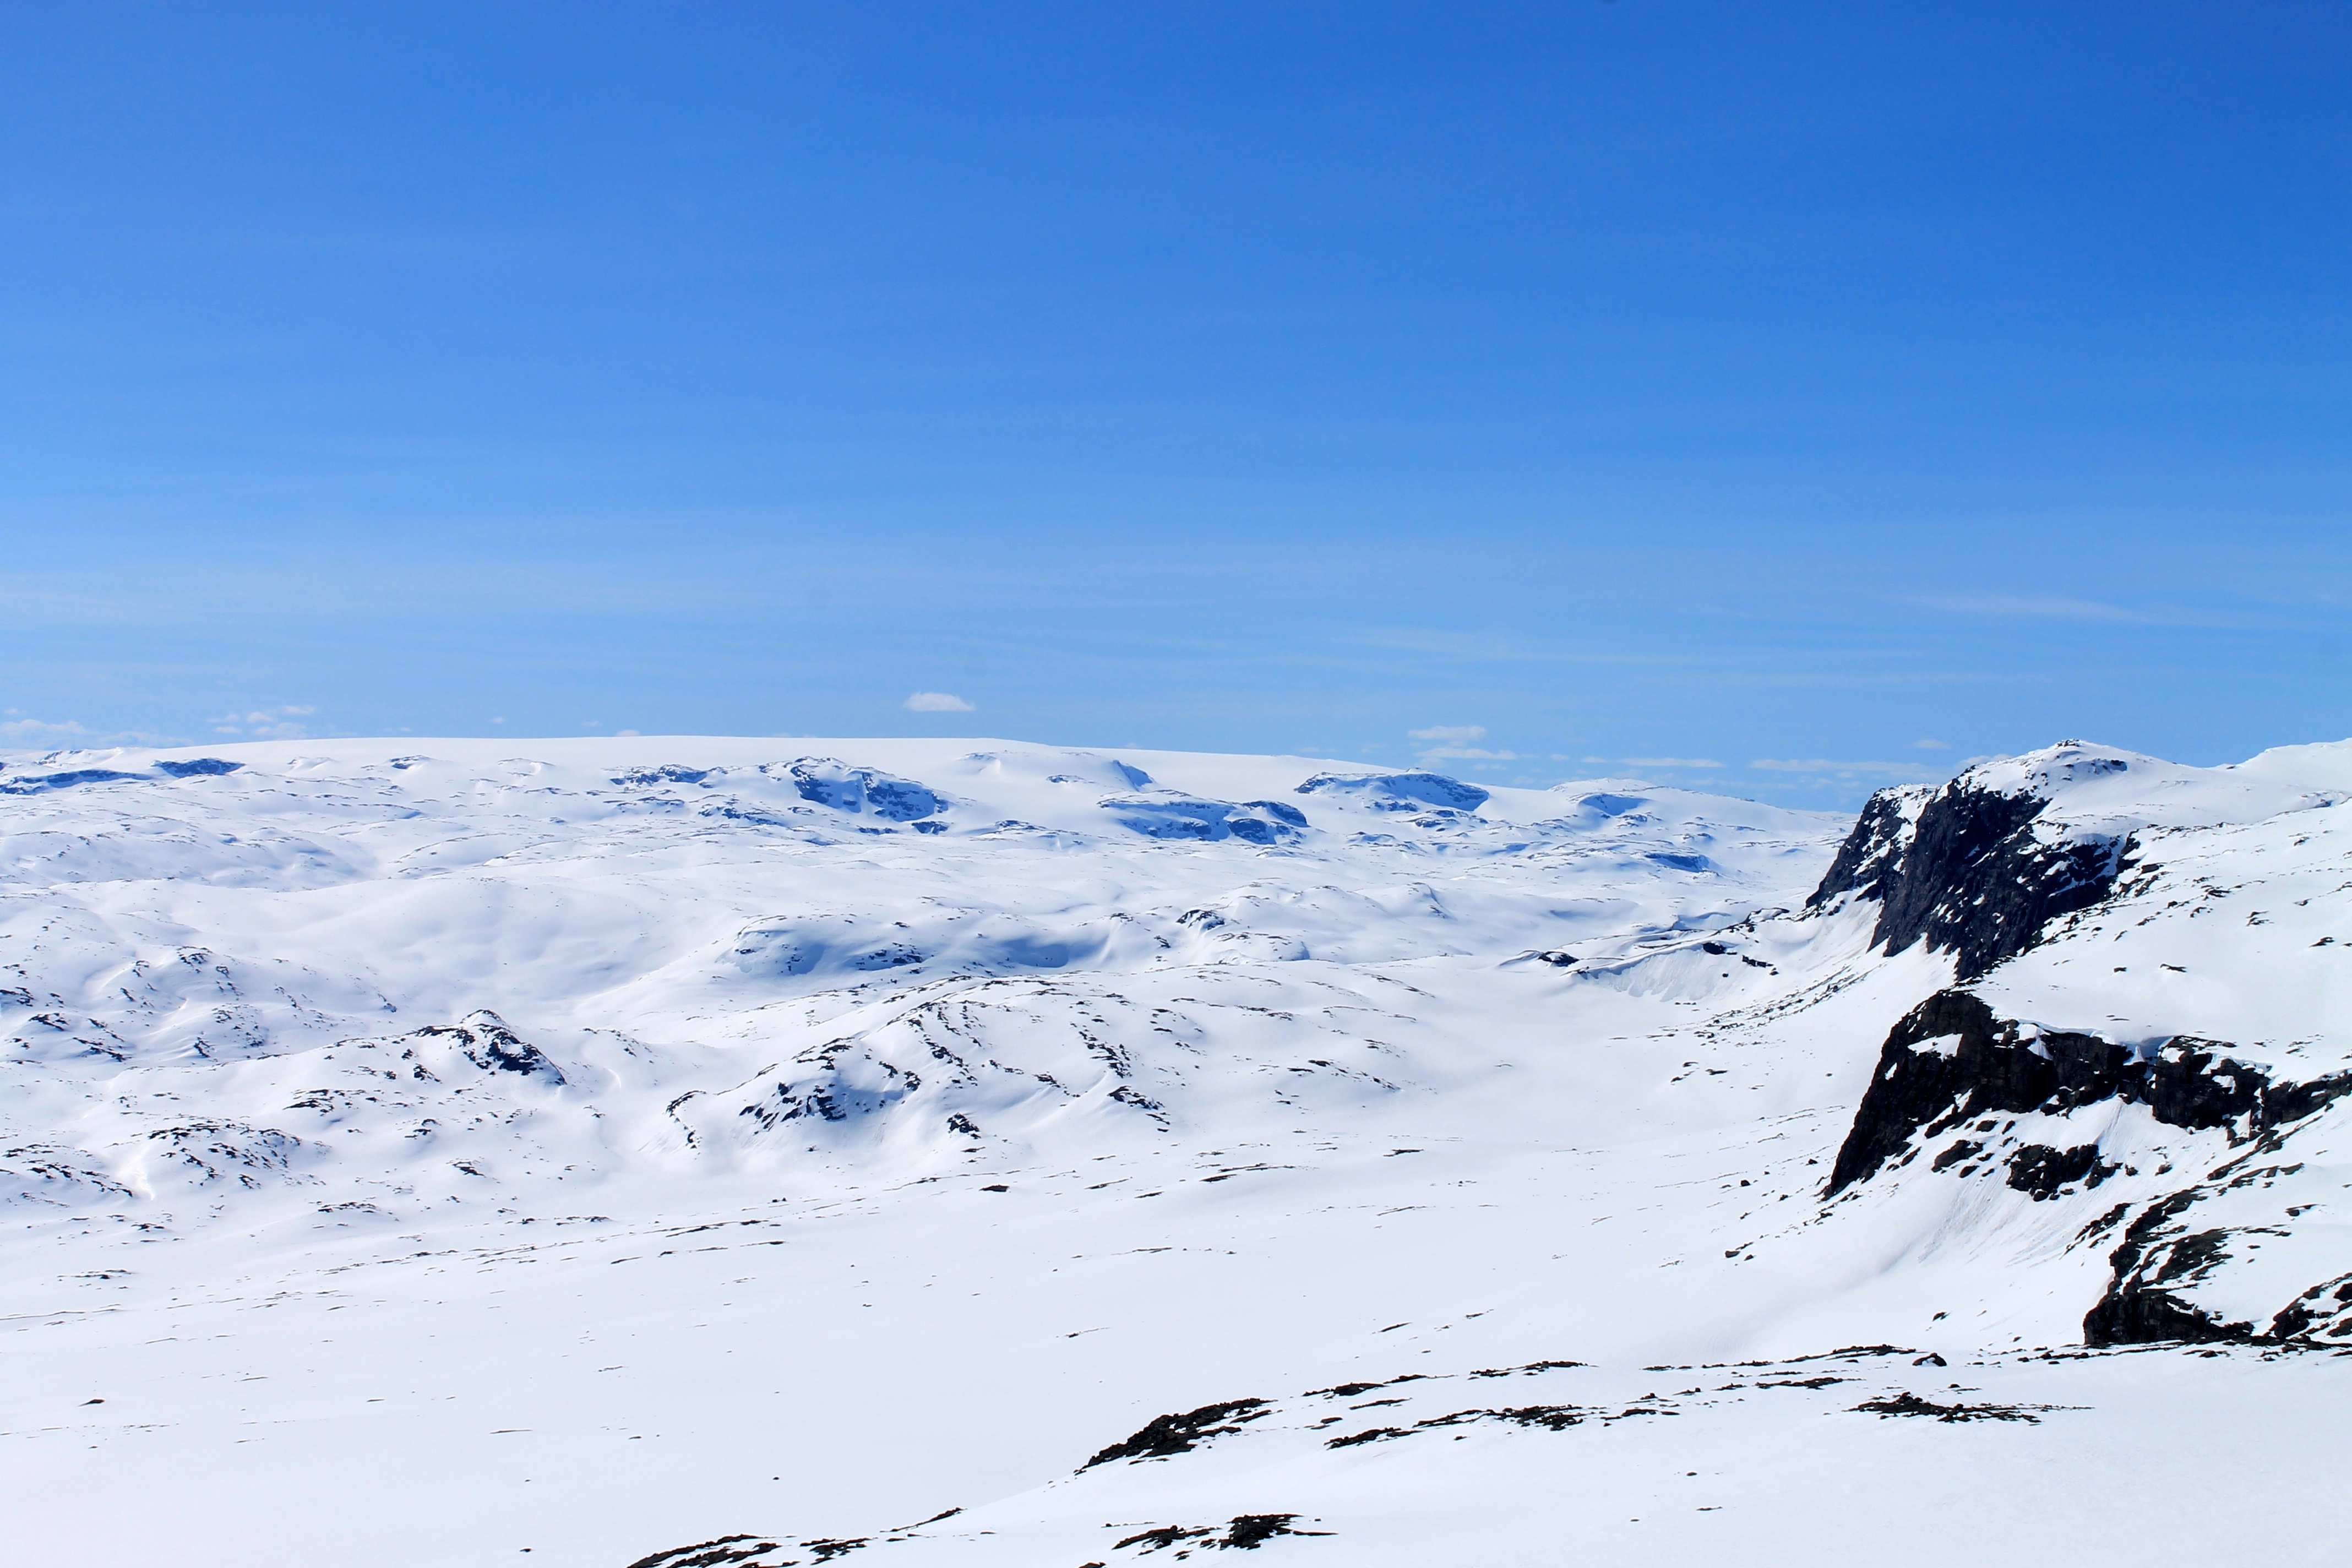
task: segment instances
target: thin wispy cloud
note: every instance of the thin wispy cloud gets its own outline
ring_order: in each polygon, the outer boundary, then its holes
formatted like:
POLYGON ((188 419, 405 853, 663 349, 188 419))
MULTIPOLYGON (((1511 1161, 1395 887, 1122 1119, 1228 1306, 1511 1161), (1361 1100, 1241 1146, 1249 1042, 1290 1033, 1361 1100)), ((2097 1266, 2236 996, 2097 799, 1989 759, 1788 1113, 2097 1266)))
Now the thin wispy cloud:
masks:
POLYGON ((1957 614, 1990 616, 2123 622, 2147 622, 2162 618, 2104 602, 2072 597, 1990 595, 1929 596, 1913 602, 1957 614))
MULTIPOLYGON (((26 717, 12 717, 0 721, 0 739, 11 743, 26 744, 53 743, 90 739, 90 732, 77 721, 50 722, 26 717)), ((8 713, 14 716, 17 710, 9 709, 8 713)))
POLYGON ((307 737, 307 728, 299 721, 315 713, 315 707, 309 705, 284 705, 274 709, 227 713, 210 720, 216 734, 264 739, 299 739, 307 737))
POLYGON ((1478 725, 1455 726, 1433 726, 1407 731, 1408 738, 1423 743, 1415 755, 1424 765, 1439 762, 1458 761, 1518 761, 1518 752, 1481 748, 1473 743, 1487 738, 1487 729, 1478 725))
POLYGON ((908 696, 902 705, 906 710, 919 712, 968 712, 975 710, 973 704, 957 695, 938 691, 916 691, 908 696))
POLYGON ((1642 757, 1635 756, 1613 759, 1618 764, 1636 767, 1667 769, 1719 769, 1727 765, 1718 760, 1704 758, 1656 757, 1642 757))
POLYGON ((1925 779, 1932 775, 1917 763, 1814 759, 1766 759, 1752 760, 1748 767, 1769 772, 1839 774, 1874 774, 1909 779, 1925 779))
POLYGON ((186 743, 184 737, 137 731, 98 731, 77 721, 47 721, 24 714, 20 709, 0 710, 0 749, 37 749, 58 752, 118 745, 174 745, 186 743))

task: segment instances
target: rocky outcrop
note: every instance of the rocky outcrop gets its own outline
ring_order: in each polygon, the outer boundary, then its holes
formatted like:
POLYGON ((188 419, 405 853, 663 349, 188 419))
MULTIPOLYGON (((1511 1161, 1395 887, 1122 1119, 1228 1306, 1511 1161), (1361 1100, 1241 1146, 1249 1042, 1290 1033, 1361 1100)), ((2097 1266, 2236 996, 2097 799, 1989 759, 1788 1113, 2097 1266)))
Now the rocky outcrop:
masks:
POLYGON ((446 1046, 483 1071, 510 1073, 537 1078, 553 1086, 566 1082, 561 1069, 535 1046, 523 1040, 494 1012, 478 1009, 454 1026, 425 1026, 405 1037, 417 1044, 411 1047, 411 1055, 431 1043, 446 1046))
POLYGON ((2229 1259, 2230 1231, 2220 1227, 2191 1231, 2175 1222, 2205 1194, 2191 1187, 2151 1206, 2132 1222, 2110 1259, 2114 1277, 2100 1301, 2084 1316, 2084 1343, 2095 1346, 2173 1341, 2196 1342, 2242 1341, 2257 1337, 2256 1326, 2251 1321, 2226 1321, 2182 1299, 2182 1289, 2207 1277, 2229 1259))
MULTIPOLYGON (((2200 1205, 2271 1184, 2303 1169, 2281 1151, 2306 1120, 2352 1092, 2352 1072, 2302 1082, 2284 1081, 2231 1057, 2229 1044, 2181 1036, 2150 1049, 1999 1018, 1978 995, 1958 989, 1940 992, 1914 1008, 1892 1029, 1823 1193, 1831 1198, 1891 1167, 1907 1165, 1946 1132, 1961 1133, 1928 1161, 1927 1172, 1965 1177, 2005 1166, 2005 1184, 2042 1203, 2085 1194, 2129 1170, 2093 1143, 2063 1148, 2023 1142, 1988 1117, 2058 1114, 2109 1100, 2144 1106, 2155 1121, 2191 1131, 2218 1131, 2236 1154, 2190 1185, 2165 1194, 2131 1216, 2110 1257, 2111 1281, 2083 1323, 2086 1344, 2300 1338, 2336 1343, 2352 1335, 2352 1274, 2337 1275, 2306 1289, 2268 1320, 2226 1316, 2197 1302, 2195 1289, 2254 1245, 2289 1234, 2274 1224, 2222 1223, 2208 1216, 2234 1210, 2200 1205)), ((2076 1243, 2096 1242, 2139 1205, 2128 1198, 2081 1229, 2076 1243)), ((2289 1223, 2302 1211, 2289 1205, 2279 1211, 2289 1223)))
POLYGON ((2043 819, 2050 801, 2042 795, 1988 788, 1966 773, 1937 790, 1910 786, 1874 794, 1807 906, 1815 909, 1845 893, 1857 893, 1882 905, 1872 944, 1892 954, 1924 940, 1931 950, 1957 953, 1956 979, 1970 980, 2033 944, 2049 920, 2094 905, 2107 896, 2131 846, 2127 835, 2070 836, 2043 819))
POLYGON ((1922 806, 1935 792, 1927 786, 1910 785, 1875 791, 1868 799, 1817 889, 1806 901, 1808 908, 1817 908, 1841 894, 1856 891, 1872 900, 1884 900, 1888 883, 1908 846, 1922 806))
POLYGON ((1246 1398, 1204 1406, 1189 1412, 1160 1415, 1133 1435, 1097 1452, 1080 1467, 1080 1471, 1115 1461, 1161 1458, 1187 1452, 1218 1436, 1229 1435, 1268 1413, 1269 1401, 1262 1398, 1246 1398))
POLYGON ((2189 1129, 2223 1129, 2238 1143, 2301 1119, 2352 1090, 2352 1073, 2304 1083, 2274 1082, 2265 1071, 2231 1060, 2227 1043, 2180 1036, 2150 1051, 2120 1045, 2093 1035, 2047 1030, 1995 1016, 1984 1001, 1966 990, 1939 991, 1911 1011, 1891 1031, 1824 1191, 1826 1197, 1866 1178, 1923 1135, 1930 1137, 1989 1113, 2064 1112, 2107 1098, 2145 1104, 2158 1121, 2189 1129))

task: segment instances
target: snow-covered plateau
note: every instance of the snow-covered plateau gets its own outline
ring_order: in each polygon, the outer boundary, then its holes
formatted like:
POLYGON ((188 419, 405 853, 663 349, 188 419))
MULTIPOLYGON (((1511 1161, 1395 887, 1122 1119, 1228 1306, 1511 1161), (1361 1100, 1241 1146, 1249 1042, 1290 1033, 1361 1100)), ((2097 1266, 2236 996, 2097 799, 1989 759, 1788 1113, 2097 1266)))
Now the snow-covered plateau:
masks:
POLYGON ((1607 779, 1523 791, 1330 762, 958 742, 669 739, 320 742, 8 756, 0 770, 2 1562, 210 1564, 1108 1568, 1248 1550, 1278 1565, 2322 1563, 2352 1541, 2352 743, 2290 747, 2206 770, 2075 742, 1874 796, 1857 819, 1607 779))

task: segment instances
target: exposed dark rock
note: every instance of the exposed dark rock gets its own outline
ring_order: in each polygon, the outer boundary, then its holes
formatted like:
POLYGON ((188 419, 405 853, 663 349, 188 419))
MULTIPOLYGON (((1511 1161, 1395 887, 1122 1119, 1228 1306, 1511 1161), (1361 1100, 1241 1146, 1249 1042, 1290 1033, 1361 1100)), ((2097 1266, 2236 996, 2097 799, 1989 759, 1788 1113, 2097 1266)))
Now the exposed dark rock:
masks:
POLYGON ((2122 1167, 2118 1163, 2101 1161, 2097 1145, 2083 1145, 2062 1151, 2046 1145, 2028 1144, 2013 1152, 2009 1159, 2007 1184, 2013 1189, 2028 1193, 2038 1202, 2057 1196, 2061 1189, 2080 1183, 2086 1188, 2095 1188, 2122 1167))
POLYGON ((184 760, 160 760, 152 764, 154 768, 174 778, 225 775, 240 770, 246 765, 242 763, 207 757, 184 760))
POLYGON ((197 1179, 207 1182, 233 1180, 247 1189, 260 1189, 268 1178, 286 1174, 295 1155, 303 1149, 303 1140, 277 1129, 254 1127, 232 1121, 195 1120, 189 1122, 149 1130, 144 1137, 154 1145, 153 1157, 173 1162, 197 1179))
POLYGON ((1407 1435, 1406 1429, 1390 1426, 1372 1428, 1328 1439, 1326 1447, 1341 1448, 1407 1435))
POLYGON ((1225 1526, 1163 1526, 1149 1529, 1114 1542, 1114 1551, 1138 1546, 1145 1554, 1191 1541, 1216 1549, 1255 1549, 1266 1541, 1278 1536, 1324 1536, 1334 1532, 1289 1528, 1300 1517, 1294 1513, 1234 1516, 1225 1526))
POLYGON ((1330 1535, 1331 1531, 1300 1531, 1288 1528, 1299 1516, 1296 1514, 1236 1515, 1230 1522, 1225 1539, 1217 1544, 1230 1548, 1255 1549, 1264 1542, 1278 1535, 1330 1535))
POLYGON ((1501 1408, 1480 1413, 1489 1418, 1502 1420, 1527 1426, 1539 1426, 1549 1430, 1557 1431, 1580 1424, 1588 1413, 1572 1406, 1561 1405, 1501 1408))
POLYGON ((1426 1374, 1406 1374, 1397 1378, 1376 1382, 1350 1382, 1328 1388, 1307 1391, 1307 1396, 1353 1397, 1365 1392, 1401 1383, 1424 1380, 1426 1374))
POLYGON ((2352 1284, 2351 1272, 2310 1287, 2294 1302, 2275 1315, 2269 1333, 2273 1338, 2286 1339, 2310 1333, 2318 1323, 2334 1315, 2341 1320, 2327 1331, 2335 1338, 2347 1337, 2347 1324, 2352 1324, 2352 1284))
MULTIPOLYGON (((2107 1099, 2142 1104, 2159 1123, 2220 1133, 2245 1152, 2197 1184, 2147 1205, 2126 1227, 2110 1258, 2111 1283, 2083 1322, 2088 1345, 2352 1337, 2352 1305, 2327 1299, 2334 1281, 2312 1288, 2273 1316, 2269 1327, 2219 1317, 2194 1303, 2192 1288, 2230 1260, 2239 1228, 2199 1226, 2184 1216, 2205 1197, 2298 1168, 2247 1164, 2275 1152, 2293 1126, 2352 1091, 2352 1072, 2300 1083, 2274 1081, 2266 1071, 2231 1059, 2227 1043, 2180 1036, 2150 1051, 2071 1032, 2039 1030, 1995 1016, 1983 1000, 1964 990, 1946 990, 1920 1004, 1892 1030, 1822 1194, 1830 1197, 1896 1161, 1908 1163, 1925 1142, 1963 1126, 1968 1132, 1937 1152, 1929 1169, 1973 1173, 2003 1131, 1991 1118, 2033 1112, 2059 1114, 2107 1099)), ((2042 1202, 2098 1186, 2121 1169, 2093 1143, 2064 1148, 2026 1143, 2006 1152, 2007 1184, 2042 1202)), ((2134 1206, 2126 1202, 2084 1226, 2076 1240, 2092 1241, 2114 1228, 2134 1206)))
POLYGON ((1924 939, 1931 951, 1956 952, 1958 979, 1971 979, 2033 944, 2048 921, 2105 900, 2131 846, 2127 836, 2044 839, 2035 829, 2049 802, 2042 796, 1982 789, 1965 774, 1930 794, 1913 786, 1874 794, 1807 906, 1818 907, 1843 893, 1857 892, 1882 904, 1872 943, 1893 954, 1924 939))
POLYGON ((1904 786, 1874 792, 1863 808, 1823 879, 1807 900, 1807 908, 1816 907, 1846 891, 1858 891, 1869 898, 1881 900, 1909 841, 1920 805, 1931 792, 1921 786, 1904 786))
POLYGON ((1894 1416, 1926 1416, 1948 1423, 1988 1420, 2039 1424, 2039 1413, 2054 1407, 2043 1405, 2014 1405, 1951 1404, 1944 1405, 1929 1401, 1906 1391, 1892 1396, 1865 1402, 1853 1408, 1858 1413, 1876 1414, 1883 1418, 1894 1416))
POLYGON ((1831 1173, 1824 1197, 1866 1178, 1906 1148, 1922 1129, 1930 1136, 1989 1113, 2061 1112, 2112 1097, 2147 1105, 2157 1121, 2190 1129, 2226 1129, 2238 1142, 2306 1116, 2352 1089, 2352 1073, 2304 1083, 2274 1083, 2265 1072, 2223 1057, 2228 1044, 2179 1036, 2150 1055, 2087 1034, 2031 1030, 2014 1021, 1998 1020, 1982 1000, 1966 990, 1949 989, 1927 998, 1895 1026, 1831 1173))
POLYGON ((2109 1260, 2115 1272, 2107 1291, 2084 1320, 2084 1343, 2095 1346, 2174 1341, 2195 1342, 2242 1341, 2256 1337, 2252 1322, 2226 1322, 2181 1299, 2178 1291, 2206 1276, 2227 1258, 2228 1232, 2215 1228, 2192 1233, 2172 1223, 2206 1194, 2192 1187, 2156 1204, 2132 1222, 2109 1260))
POLYGON ((1544 1372, 1583 1367, 1589 1363, 1567 1360, 1544 1360, 1512 1367, 1482 1369, 1474 1371, 1468 1374, 1471 1378, 1493 1378, 1521 1374, 1533 1374, 1544 1372))
POLYGON ((780 1542, 747 1534, 737 1534, 654 1553, 629 1564, 627 1568, 719 1568, 777 1550, 780 1542))
POLYGON ((1931 1171, 1939 1173, 1955 1164, 1976 1158, 1984 1152, 1985 1145, 1979 1142, 1962 1140, 1957 1142, 1940 1152, 1930 1164, 1931 1171))
POLYGON ((452 1040, 467 1058, 486 1071, 503 1071, 537 1076, 559 1086, 566 1081, 559 1068, 536 1047, 520 1039, 494 1012, 480 1010, 468 1015, 457 1026, 427 1026, 415 1032, 415 1037, 452 1040))
POLYGON ((1262 1417, 1269 1408, 1267 1400, 1250 1398, 1205 1406, 1187 1413, 1160 1415, 1124 1441, 1109 1446, 1088 1459, 1081 1470, 1116 1460, 1165 1458, 1188 1451, 1209 1438, 1238 1431, 1242 1424, 1262 1417))
MULTIPOLYGON (((1629 1419, 1675 1416, 1680 1411, 1654 1395, 1648 1395, 1614 1414, 1603 1409, 1562 1405, 1465 1409, 1419 1420, 1412 1427, 1379 1426, 1327 1439, 1325 1447, 1335 1449, 1394 1439, 1433 1429, 1495 1421, 1558 1432, 1590 1421, 1603 1425, 1629 1419)), ((1827 1382, 1846 1381, 1832 1377, 1827 1382)))

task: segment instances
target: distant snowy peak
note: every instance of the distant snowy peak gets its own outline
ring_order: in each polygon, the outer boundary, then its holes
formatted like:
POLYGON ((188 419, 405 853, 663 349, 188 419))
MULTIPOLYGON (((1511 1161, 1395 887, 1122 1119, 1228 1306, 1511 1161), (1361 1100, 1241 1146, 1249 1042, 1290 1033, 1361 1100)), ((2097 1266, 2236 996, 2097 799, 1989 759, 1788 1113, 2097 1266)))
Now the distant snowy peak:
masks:
POLYGON ((1297 793, 1358 801, 1374 810, 1412 812, 1433 807, 1472 812, 1491 799, 1491 791, 1431 771, 1351 774, 1318 773, 1297 786, 1297 793))
POLYGON ((2352 742, 2284 748, 2263 753, 2245 763, 2204 769, 2088 742, 2070 740, 2021 756, 1997 759, 1970 767, 1942 789, 2038 801, 2049 807, 2044 818, 2086 837, 2150 826, 2200 826, 2255 821, 2287 811, 2328 805, 2352 795, 2352 742))

